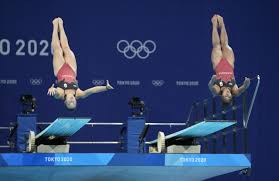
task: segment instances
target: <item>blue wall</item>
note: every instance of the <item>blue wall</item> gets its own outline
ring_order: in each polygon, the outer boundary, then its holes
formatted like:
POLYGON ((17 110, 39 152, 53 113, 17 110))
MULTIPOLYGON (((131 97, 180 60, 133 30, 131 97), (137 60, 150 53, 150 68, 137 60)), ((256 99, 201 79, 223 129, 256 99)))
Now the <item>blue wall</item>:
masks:
MULTIPOLYGON (((0 126, 7 126, 10 121, 14 121, 20 110, 18 99, 21 93, 30 93, 37 97, 39 121, 51 121, 60 116, 89 116, 100 122, 121 122, 127 119, 129 113, 128 100, 135 95, 144 99, 149 109, 148 120, 156 122, 169 121, 180 122, 184 121, 192 102, 210 96, 207 84, 213 73, 210 60, 211 48, 211 16, 216 13, 221 14, 224 18, 229 37, 229 42, 234 50, 236 58, 236 78, 238 83, 242 83, 244 76, 253 77, 260 73, 262 77, 262 82, 250 122, 250 149, 253 161, 253 174, 250 180, 273 180, 276 168, 275 164, 278 147, 274 141, 276 137, 277 117, 275 110, 278 97, 276 93, 278 78, 277 74, 279 66, 278 53, 279 14, 277 2, 267 1, 171 1, 112 1, 105 0, 101 1, 47 1, 43 2, 35 1, 0 2, 0 49, 0 73, 1 107, 0 111, 1 117, 0 126), (48 88, 54 81, 52 66, 52 57, 50 47, 53 18, 58 16, 63 18, 70 45, 76 56, 78 65, 78 80, 82 89, 92 86, 92 80, 109 80, 116 90, 90 96, 85 100, 79 100, 77 112, 69 113, 64 109, 63 102, 55 100, 46 95, 48 88), (127 59, 117 49, 117 42, 122 39, 130 41, 135 40, 145 41, 150 39, 156 43, 156 50, 146 59, 135 58, 127 59), (154 86, 151 80, 163 80, 164 84, 160 86, 154 86), (39 85, 33 85, 34 80, 39 80, 39 85), (177 85, 177 81, 183 81, 183 86, 177 85), (135 83, 140 85, 121 85, 135 83), (193 82, 192 86, 184 84, 193 82)), ((98 127, 91 129, 86 129, 75 136, 75 140, 87 140, 92 138, 96 140, 117 140, 118 129, 107 127, 98 127)), ((117 146, 95 146, 73 147, 75 152, 108 152, 117 151, 117 146)), ((240 179, 238 175, 234 174, 215 179, 240 179)), ((5 134, 0 132, 1 144, 5 144, 5 134)), ((155 128, 151 135, 155 135, 155 128)))

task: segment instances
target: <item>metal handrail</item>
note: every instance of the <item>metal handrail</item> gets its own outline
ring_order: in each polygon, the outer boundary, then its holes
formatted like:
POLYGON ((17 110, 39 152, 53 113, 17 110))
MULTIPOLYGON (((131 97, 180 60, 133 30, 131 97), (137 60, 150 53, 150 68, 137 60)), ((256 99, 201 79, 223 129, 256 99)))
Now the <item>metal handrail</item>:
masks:
MULTIPOLYGON (((156 126, 185 126, 185 123, 173 122, 147 122, 149 123, 145 123, 145 125, 156 126)), ((110 122, 112 123, 106 122, 96 122, 94 123, 86 123, 86 125, 94 126, 94 125, 111 126, 121 126, 125 124, 126 123, 120 123, 112 122, 114 123, 110 122)), ((51 122, 38 122, 35 124, 40 125, 49 125, 53 123, 51 122)))
POLYGON ((255 99, 257 94, 260 83, 260 77, 261 76, 257 75, 257 84, 255 90, 253 94, 252 100, 250 105, 247 117, 247 120, 243 120, 244 127, 247 128, 248 126, 249 119, 253 108, 255 99))
POLYGON ((120 142, 118 141, 67 141, 68 144, 120 144, 120 142))
MULTIPOLYGON (((249 109, 247 116, 247 120, 244 119, 243 122, 244 127, 247 128, 249 119, 253 108, 255 99, 257 94, 260 83, 260 75, 257 75, 257 76, 250 79, 251 80, 257 79, 257 84, 255 90, 253 94, 253 96, 249 109)), ((195 107, 196 107, 200 104, 209 100, 209 99, 213 99, 217 96, 210 96, 212 97, 208 97, 200 101, 197 101, 193 103, 189 111, 186 122, 185 123, 186 127, 190 121, 190 119, 195 107)), ((238 106, 234 106, 234 110, 235 108, 237 109, 241 107, 239 104, 238 106)), ((220 113, 215 113, 215 116, 222 114, 220 113)), ((226 113, 231 111, 227 111, 224 113, 226 113)))

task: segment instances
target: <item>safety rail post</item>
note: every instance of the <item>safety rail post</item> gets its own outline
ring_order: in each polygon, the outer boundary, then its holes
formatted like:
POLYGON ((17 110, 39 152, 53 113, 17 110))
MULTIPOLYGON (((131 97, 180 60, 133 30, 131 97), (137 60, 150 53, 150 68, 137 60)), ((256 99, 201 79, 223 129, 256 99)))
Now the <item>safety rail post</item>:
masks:
POLYGON ((207 119, 207 100, 206 98, 203 102, 203 108, 204 116, 204 120, 207 119))
POLYGON ((248 153, 248 128, 244 128, 243 132, 244 130, 244 153, 248 153))
POLYGON ((212 118, 215 119, 216 117, 216 97, 212 97, 212 118))
POLYGON ((222 141, 223 153, 226 153, 227 151, 226 146, 227 148, 226 139, 226 134, 224 131, 222 134, 222 141))
POLYGON ((227 119, 226 112, 225 108, 223 107, 221 112, 222 116, 222 119, 225 120, 227 119))
POLYGON ((237 120, 237 112, 236 101, 234 97, 233 96, 232 103, 232 120, 237 120))
POLYGON ((216 153, 217 141, 217 136, 215 133, 212 138, 213 140, 212 152, 215 153, 216 153))
POLYGON ((207 153, 208 149, 208 142, 207 138, 205 138, 203 139, 204 143, 204 147, 203 145, 204 149, 204 153, 207 153))
POLYGON ((227 119, 226 112, 226 108, 227 110, 226 104, 225 106, 222 102, 221 105, 222 103, 222 109, 221 113, 222 115, 222 119, 225 120, 227 119))
POLYGON ((233 131, 233 153, 237 153, 237 128, 238 127, 234 126, 233 131))
POLYGON ((196 101, 193 105, 193 109, 195 113, 194 123, 196 123, 194 124, 198 123, 199 119, 199 115, 198 108, 199 103, 197 102, 196 101))
POLYGON ((243 94, 242 99, 243 97, 243 128, 244 126, 243 134, 243 138, 244 140, 243 139, 244 147, 244 153, 247 153, 248 151, 248 128, 246 126, 248 116, 247 101, 247 92, 246 90, 243 94))

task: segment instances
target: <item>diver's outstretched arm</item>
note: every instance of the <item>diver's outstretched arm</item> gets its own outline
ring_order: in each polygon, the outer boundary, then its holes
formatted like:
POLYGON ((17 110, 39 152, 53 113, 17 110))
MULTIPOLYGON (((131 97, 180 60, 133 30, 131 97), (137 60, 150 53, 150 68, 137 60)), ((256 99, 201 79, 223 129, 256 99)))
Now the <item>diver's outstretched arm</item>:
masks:
POLYGON ((92 94, 103 92, 109 90, 114 89, 109 83, 109 81, 107 81, 106 84, 106 86, 96 86, 88 89, 84 91, 83 91, 79 89, 79 91, 77 91, 77 98, 85 98, 91 95, 92 94))
POLYGON ((248 88, 250 85, 250 79, 246 77, 245 78, 245 79, 242 86, 239 87, 236 85, 233 87, 232 92, 235 96, 240 96, 247 88, 248 90, 248 88))

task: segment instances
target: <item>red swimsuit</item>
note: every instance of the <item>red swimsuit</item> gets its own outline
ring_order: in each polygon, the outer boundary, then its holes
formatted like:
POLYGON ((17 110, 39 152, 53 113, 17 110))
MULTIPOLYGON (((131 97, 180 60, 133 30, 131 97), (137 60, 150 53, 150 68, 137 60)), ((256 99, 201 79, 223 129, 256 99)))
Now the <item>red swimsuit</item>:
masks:
POLYGON ((67 83, 71 83, 76 82, 76 74, 72 68, 71 68, 69 64, 65 63, 64 63, 62 67, 60 69, 57 74, 57 78, 58 82, 63 81, 67 83))
POLYGON ((224 58, 221 59, 221 60, 215 68, 216 76, 217 76, 216 79, 219 80, 224 81, 226 83, 234 79, 234 69, 232 65, 224 58))

